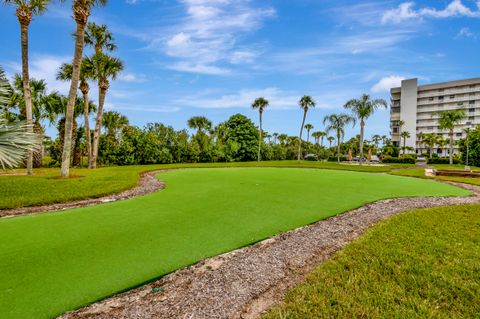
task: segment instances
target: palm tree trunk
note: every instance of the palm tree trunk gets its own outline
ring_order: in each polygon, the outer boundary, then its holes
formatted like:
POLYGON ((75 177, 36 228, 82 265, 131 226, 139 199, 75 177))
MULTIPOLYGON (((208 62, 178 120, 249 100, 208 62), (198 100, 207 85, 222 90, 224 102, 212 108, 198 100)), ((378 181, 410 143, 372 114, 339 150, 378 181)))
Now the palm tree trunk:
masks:
MULTIPOLYGON (((31 95, 29 79, 29 74, 28 41, 28 24, 20 23, 21 31, 21 41, 22 63, 22 68, 23 90, 26 112, 26 118, 28 126, 27 131, 32 134, 33 130, 32 103, 31 95)), ((33 172, 33 151, 28 149, 27 156, 27 174, 32 176, 33 172)))
POLYGON ((87 147, 88 164, 89 163, 90 163, 92 155, 92 150, 91 139, 89 123, 89 98, 88 91, 83 94, 84 102, 84 120, 85 136, 87 147))
POLYGON ((360 160, 359 164, 362 165, 362 161, 364 156, 363 148, 364 140, 364 128, 365 124, 363 118, 362 118, 360 122, 360 139, 359 143, 360 151, 360 160))
POLYGON ((340 131, 337 131, 337 163, 340 163, 340 157, 341 145, 340 138, 341 140, 341 135, 340 131))
POLYGON ((325 137, 321 136, 321 145, 319 146, 323 147, 323 142, 324 138, 325 137))
POLYGON ((97 166, 98 149, 99 145, 99 140, 103 115, 103 110, 106 94, 106 89, 102 88, 99 88, 99 102, 97 114, 97 118, 95 128, 93 140, 93 142, 92 159, 90 164, 90 168, 95 169, 97 166))
POLYGON ((453 165, 453 145, 454 143, 453 138, 454 134, 453 130, 454 129, 450 130, 450 143, 449 141, 450 150, 449 159, 450 165, 453 165))
POLYGON ((85 19, 84 23, 77 20, 77 24, 75 37, 76 39, 72 76, 68 99, 65 121, 65 131, 61 169, 61 177, 69 177, 70 162, 72 145, 72 133, 74 109, 76 101, 82 59, 84 44, 84 38, 86 19, 85 19))
POLYGON ((403 140, 403 155, 405 155, 406 150, 405 146, 406 148, 406 137, 404 137, 403 140))
POLYGON ((433 155, 433 147, 430 147, 430 159, 432 159, 433 155))
POLYGON ((300 162, 301 157, 301 153, 302 135, 304 126, 307 112, 305 109, 304 112, 301 128, 299 136, 298 156, 297 161, 300 162))
POLYGON ((259 116, 260 130, 260 135, 258 149, 258 156, 257 158, 259 163, 261 159, 261 150, 262 134, 262 112, 259 112, 259 116))
POLYGON ((311 130, 307 130, 307 143, 309 143, 310 131, 311 130))

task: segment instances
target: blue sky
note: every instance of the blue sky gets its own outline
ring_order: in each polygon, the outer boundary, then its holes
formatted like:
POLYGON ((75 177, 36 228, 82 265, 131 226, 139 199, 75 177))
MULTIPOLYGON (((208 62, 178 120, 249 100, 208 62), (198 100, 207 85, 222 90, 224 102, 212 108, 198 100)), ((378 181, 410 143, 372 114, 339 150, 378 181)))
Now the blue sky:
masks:
MULTIPOLYGON (((94 8, 90 21, 108 24, 116 39, 119 48, 114 54, 124 60, 126 68, 118 80, 112 83, 106 103, 108 109, 118 111, 128 116, 132 124, 142 126, 149 122, 161 122, 179 129, 184 128, 189 117, 202 114, 217 123, 236 113, 243 113, 258 123, 258 114, 249 107, 254 98, 263 96, 269 99, 271 105, 264 114, 264 128, 269 132, 298 134, 302 114, 297 102, 302 95, 312 95, 318 107, 309 113, 307 119, 318 130, 323 129, 322 120, 326 114, 343 111, 342 106, 346 101, 367 92, 375 97, 388 99, 388 88, 399 84, 402 78, 418 77, 421 84, 479 76, 480 1, 468 0, 403 1, 277 0, 111 0, 105 8, 94 8)), ((30 27, 31 76, 46 79, 50 89, 66 93, 68 85, 55 80, 55 73, 61 63, 70 61, 73 54, 73 22, 69 3, 61 5, 52 5, 44 15, 35 18, 30 27)), ((0 11, 0 64, 11 75, 20 71, 19 27, 12 6, 1 6, 0 11)), ((388 111, 380 111, 367 122, 367 138, 375 133, 388 134, 388 111)), ((357 134, 358 128, 348 130, 347 135, 357 134)), ((53 135, 56 131, 52 128, 47 131, 53 135)))

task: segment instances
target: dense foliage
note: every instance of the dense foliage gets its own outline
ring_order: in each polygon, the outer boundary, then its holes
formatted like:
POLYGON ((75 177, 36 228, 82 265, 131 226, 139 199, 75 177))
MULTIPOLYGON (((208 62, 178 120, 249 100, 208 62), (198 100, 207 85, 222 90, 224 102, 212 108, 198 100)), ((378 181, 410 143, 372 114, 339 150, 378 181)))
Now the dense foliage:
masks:
POLYGON ((468 146, 468 164, 472 166, 480 166, 480 125, 475 129, 469 132, 468 144, 466 139, 462 139, 459 143, 461 153, 461 157, 462 163, 467 163, 467 144, 468 146))

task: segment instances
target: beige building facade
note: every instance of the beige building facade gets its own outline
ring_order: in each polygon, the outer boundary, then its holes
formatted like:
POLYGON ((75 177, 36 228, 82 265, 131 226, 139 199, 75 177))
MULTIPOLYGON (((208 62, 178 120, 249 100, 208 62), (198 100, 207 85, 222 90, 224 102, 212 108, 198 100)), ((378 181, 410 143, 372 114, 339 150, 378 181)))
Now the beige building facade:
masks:
MULTIPOLYGON (((457 141, 465 137, 465 128, 473 128, 480 124, 480 78, 475 78, 463 80, 418 86, 418 79, 410 79, 402 81, 401 87, 391 88, 391 103, 390 124, 392 141, 395 146, 403 146, 403 140, 400 135, 402 130, 410 133, 410 137, 406 139, 405 145, 414 149, 408 153, 427 153, 426 147, 418 138, 421 133, 432 133, 441 134, 445 140, 449 137, 448 130, 439 130, 438 117, 438 111, 464 108, 468 117, 455 127, 454 134, 454 141, 457 141), (404 125, 400 128, 399 121, 403 121, 404 125)), ((440 156, 444 156, 448 155, 448 146, 442 147, 436 145, 435 152, 440 156)), ((455 153, 457 152, 458 146, 455 146, 455 153)))

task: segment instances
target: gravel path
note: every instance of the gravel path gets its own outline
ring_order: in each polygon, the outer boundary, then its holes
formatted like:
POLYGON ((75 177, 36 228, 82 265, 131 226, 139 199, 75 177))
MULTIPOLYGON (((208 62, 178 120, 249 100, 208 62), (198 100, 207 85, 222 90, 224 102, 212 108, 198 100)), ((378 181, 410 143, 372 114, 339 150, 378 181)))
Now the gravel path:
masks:
POLYGON ((464 204, 479 203, 480 186, 460 185, 475 192, 477 196, 465 197, 446 197, 404 198, 379 201, 334 217, 277 236, 249 247, 209 259, 187 268, 173 273, 155 282, 110 298, 74 312, 59 317, 63 319, 94 318, 173 318, 177 319, 230 318, 256 318, 273 305, 281 301, 287 289, 299 282, 321 261, 326 259, 361 234, 372 225, 393 215, 412 209, 464 204))
POLYGON ((164 183, 155 177, 156 174, 164 170, 156 170, 158 171, 143 172, 141 175, 137 186, 133 188, 117 194, 112 194, 107 196, 96 198, 74 201, 63 203, 52 204, 40 206, 24 207, 14 209, 0 210, 0 218, 39 213, 56 211, 93 205, 109 202, 127 199, 148 194, 156 191, 164 187, 164 183))

